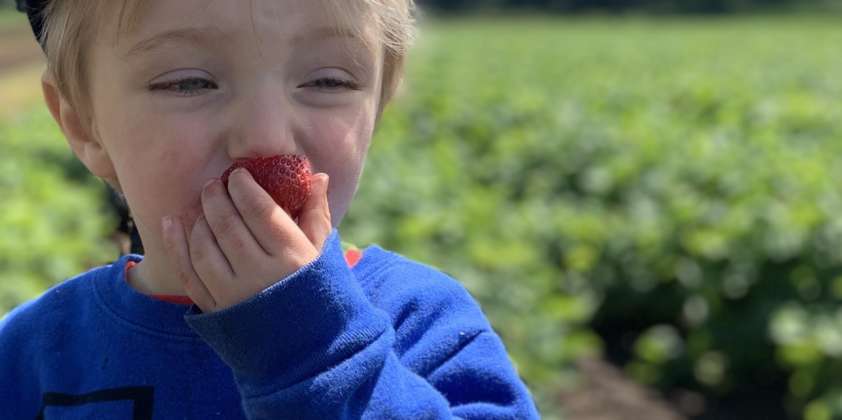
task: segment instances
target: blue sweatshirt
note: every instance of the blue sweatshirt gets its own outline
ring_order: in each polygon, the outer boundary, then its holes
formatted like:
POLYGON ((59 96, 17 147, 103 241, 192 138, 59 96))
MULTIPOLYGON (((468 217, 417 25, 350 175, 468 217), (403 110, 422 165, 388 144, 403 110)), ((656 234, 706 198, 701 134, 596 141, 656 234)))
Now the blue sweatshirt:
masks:
POLYGON ((503 345, 476 303, 463 287, 441 272, 375 246, 365 248, 362 260, 352 269, 345 263, 337 230, 333 231, 317 260, 245 302, 220 312, 203 314, 198 308, 163 302, 134 291, 123 278, 126 264, 143 258, 132 254, 59 284, 34 301, 21 305, 0 322, 0 419, 352 419, 532 419, 539 416, 528 391, 512 367, 503 345))

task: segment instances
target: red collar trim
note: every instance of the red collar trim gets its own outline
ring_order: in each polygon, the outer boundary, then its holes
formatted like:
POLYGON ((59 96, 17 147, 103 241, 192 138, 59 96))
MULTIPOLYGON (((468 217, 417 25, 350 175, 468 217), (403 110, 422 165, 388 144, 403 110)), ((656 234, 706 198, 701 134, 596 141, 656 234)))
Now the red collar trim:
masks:
MULTIPOLYGON (((153 298, 162 301, 175 304, 186 305, 192 305, 194 302, 188 296, 176 295, 172 295, 156 294, 150 296, 153 298)), ((138 263, 134 261, 128 261, 125 267, 124 272, 124 280, 128 282, 128 271, 135 267, 138 263)))

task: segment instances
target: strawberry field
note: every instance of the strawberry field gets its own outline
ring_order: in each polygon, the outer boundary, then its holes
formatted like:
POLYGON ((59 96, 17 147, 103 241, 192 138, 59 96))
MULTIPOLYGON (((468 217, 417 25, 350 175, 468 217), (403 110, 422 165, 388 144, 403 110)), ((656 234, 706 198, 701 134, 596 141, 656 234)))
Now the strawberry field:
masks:
MULTIPOLYGON (((385 115, 377 133, 357 200, 342 228, 344 238, 360 245, 379 243, 456 276, 478 298, 541 405, 545 418, 560 418, 557 394, 576 385, 575 359, 597 354, 620 366, 631 378, 660 390, 665 398, 697 418, 842 418, 842 156, 842 26, 837 18, 779 18, 624 20, 522 18, 503 21, 440 21, 425 27, 412 59, 405 93, 385 115), (703 398, 703 409, 681 407, 687 395, 703 398)), ((0 314, 66 276, 115 258, 117 250, 108 238, 117 222, 109 212, 103 187, 72 159, 45 109, 0 115, 0 314)))

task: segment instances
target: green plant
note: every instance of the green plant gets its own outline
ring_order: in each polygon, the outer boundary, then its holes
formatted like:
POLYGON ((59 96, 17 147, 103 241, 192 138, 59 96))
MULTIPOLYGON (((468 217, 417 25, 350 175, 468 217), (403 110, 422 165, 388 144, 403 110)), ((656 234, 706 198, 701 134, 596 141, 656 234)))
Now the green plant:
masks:
POLYGON ((17 120, 0 122, 0 147, 3 151, 0 167, 0 231, 0 286, 0 316, 24 301, 33 298, 57 282, 103 263, 116 256, 117 249, 106 240, 114 225, 113 217, 103 201, 102 185, 88 176, 81 164, 73 158, 45 108, 28 114, 17 120))
POLYGON ((841 372, 839 308, 842 268, 842 172, 842 78, 842 57, 830 46, 842 43, 842 32, 832 20, 743 19, 735 20, 592 20, 456 21, 428 27, 414 61, 405 98, 382 119, 358 197, 343 229, 356 243, 376 242, 450 271, 479 298, 523 374, 546 405, 576 356, 602 350, 636 379, 666 391, 688 387, 715 401, 756 391, 758 383, 784 381, 784 387, 769 386, 765 397, 785 405, 766 404, 770 410, 788 410, 791 416, 841 416, 833 402, 841 372))
MULTIPOLYGON (((838 377, 842 377, 840 302, 842 298, 842 115, 842 54, 842 30, 833 19, 746 18, 734 20, 604 20, 535 18, 512 21, 453 21, 423 27, 419 47, 411 58, 406 94, 382 117, 358 195, 342 228, 344 238, 358 244, 377 243, 448 271, 472 291, 503 338, 519 370, 539 399, 545 419, 562 415, 553 404, 558 387, 573 379, 572 359, 601 351, 640 381, 668 391, 688 387, 717 402, 772 382, 762 403, 773 408, 782 399, 790 417, 817 420, 842 418, 838 377)), ((0 122, 0 233, 0 313, 56 281, 116 256, 104 238, 114 224, 103 208, 102 188, 68 152, 45 109, 20 120, 0 122)))

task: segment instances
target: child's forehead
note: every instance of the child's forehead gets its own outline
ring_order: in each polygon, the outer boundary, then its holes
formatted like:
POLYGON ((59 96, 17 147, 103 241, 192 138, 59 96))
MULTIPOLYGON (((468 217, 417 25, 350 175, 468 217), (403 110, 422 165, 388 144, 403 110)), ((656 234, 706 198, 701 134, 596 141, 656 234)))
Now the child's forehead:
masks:
POLYGON ((111 1, 104 2, 110 10, 97 14, 101 17, 107 15, 107 22, 100 22, 99 28, 113 32, 115 43, 151 36, 166 32, 176 35, 194 36, 199 35, 217 35, 230 37, 245 34, 256 35, 260 32, 276 36, 283 36, 292 42, 312 38, 316 40, 332 37, 357 38, 369 47, 377 39, 375 20, 372 13, 358 2, 338 0, 250 0, 246 2, 234 1, 180 0, 176 2, 169 0, 133 0, 111 1), (201 28, 201 30, 188 30, 188 28, 201 28))

